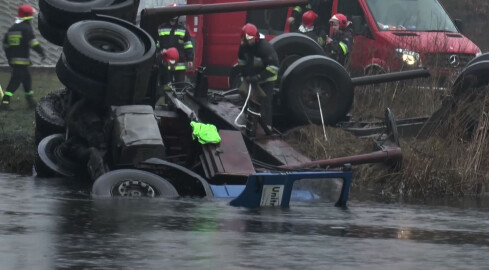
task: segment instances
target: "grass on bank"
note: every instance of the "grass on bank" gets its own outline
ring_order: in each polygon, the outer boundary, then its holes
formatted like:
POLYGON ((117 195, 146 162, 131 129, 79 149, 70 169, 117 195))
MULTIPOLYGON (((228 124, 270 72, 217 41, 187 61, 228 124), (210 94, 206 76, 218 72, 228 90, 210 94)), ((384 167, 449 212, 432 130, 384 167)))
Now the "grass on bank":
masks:
MULTIPOLYGON (((32 162, 34 154, 34 144, 33 140, 34 134, 34 109, 29 108, 26 102, 23 88, 21 85, 15 93, 11 101, 11 105, 12 111, 0 111, 0 171, 13 172, 24 174, 30 174, 32 171, 32 162)), ((49 70, 45 70, 31 69, 32 83, 32 89, 34 92, 34 98, 37 102, 43 96, 62 87, 53 69, 49 70)), ((10 78, 10 72, 7 68, 0 70, 0 84, 5 92, 10 78)))
MULTIPOLYGON (((425 139, 401 138, 403 157, 401 169, 395 170, 382 164, 359 165, 354 167, 355 180, 353 184, 356 188, 373 190, 390 197, 402 196, 420 198, 471 196, 487 195, 489 191, 489 140, 488 136, 489 88, 466 90, 468 99, 462 98, 452 114, 448 115, 431 136, 425 139)), ((450 89, 441 90, 433 87, 426 87, 425 83, 420 82, 407 85, 391 83, 373 87, 369 86, 355 89, 355 97, 352 113, 353 118, 357 120, 383 120, 383 114, 386 107, 390 107, 397 119, 431 115, 442 106, 442 101, 446 96, 450 97, 450 89)), ((368 153, 373 149, 371 139, 358 139, 343 130, 327 127, 328 142, 324 138, 322 127, 311 125, 297 129, 287 137, 289 142, 313 159, 323 159, 368 153)))

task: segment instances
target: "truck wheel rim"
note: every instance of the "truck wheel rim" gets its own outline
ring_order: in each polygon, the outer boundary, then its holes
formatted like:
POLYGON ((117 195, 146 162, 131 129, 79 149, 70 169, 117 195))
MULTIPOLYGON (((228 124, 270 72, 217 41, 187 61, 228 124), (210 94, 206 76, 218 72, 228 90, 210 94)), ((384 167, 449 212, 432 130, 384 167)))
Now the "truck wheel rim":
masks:
POLYGON ((113 192, 113 194, 118 195, 124 197, 154 197, 157 195, 155 189, 150 185, 142 181, 136 180, 124 180, 114 187, 113 192))

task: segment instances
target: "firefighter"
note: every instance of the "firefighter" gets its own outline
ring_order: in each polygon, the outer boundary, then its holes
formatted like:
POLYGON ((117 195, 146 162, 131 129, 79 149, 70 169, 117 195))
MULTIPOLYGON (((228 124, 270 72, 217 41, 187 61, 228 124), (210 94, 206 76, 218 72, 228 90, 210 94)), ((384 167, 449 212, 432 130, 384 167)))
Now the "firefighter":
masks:
POLYGON ((330 24, 333 30, 331 31, 333 32, 332 36, 326 39, 326 54, 333 59, 337 61, 345 67, 348 63, 349 57, 353 48, 353 31, 351 27, 351 22, 348 21, 346 16, 342 14, 338 13, 333 15, 329 21, 330 24))
POLYGON ((301 24, 301 20, 303 16, 307 11, 311 10, 311 4, 308 4, 304 6, 296 6, 293 8, 291 16, 287 18, 287 24, 288 22, 290 28, 290 32, 297 32, 301 24))
POLYGON ((302 33, 316 41, 321 47, 325 47, 325 38, 319 36, 319 34, 316 30, 314 25, 316 20, 318 16, 317 15, 314 11, 310 10, 310 11, 305 12, 302 17, 302 23, 298 30, 298 32, 302 33))
MULTIPOLYGON (((187 69, 192 71, 193 67, 193 62, 194 54, 193 45, 188 31, 184 25, 178 22, 179 16, 175 16, 167 22, 158 27, 157 47, 160 53, 164 50, 173 47, 177 49, 179 54, 179 61, 170 72, 171 77, 175 78, 174 82, 177 88, 181 88, 182 84, 185 80, 185 74, 187 69)), ((169 7, 174 7, 178 5, 174 3, 167 6, 169 7)), ((164 85, 164 82, 160 81, 160 85, 164 85)), ((160 68, 163 68, 160 64, 160 68)))
POLYGON ((46 58, 43 50, 39 43, 36 39, 30 22, 33 18, 35 10, 31 5, 23 4, 18 9, 18 15, 13 26, 11 26, 5 35, 3 41, 3 48, 6 53, 7 59, 12 69, 12 75, 5 91, 5 95, 2 100, 1 108, 5 110, 10 110, 10 102, 14 93, 20 85, 22 83, 25 93, 25 97, 28 103, 31 108, 35 107, 35 102, 33 98, 34 91, 31 88, 31 78, 28 67, 31 65, 30 56, 30 50, 31 48, 41 55, 43 60, 46 58))
POLYGON ((255 115, 261 114, 260 118, 260 122, 263 128, 267 131, 267 125, 272 127, 272 116, 273 90, 274 84, 277 79, 279 62, 278 57, 271 44, 267 42, 264 38, 260 38, 260 35, 255 25, 248 23, 242 27, 241 34, 241 42, 238 54, 238 68, 245 82, 258 86, 264 91, 265 97, 261 96, 256 108, 255 115))

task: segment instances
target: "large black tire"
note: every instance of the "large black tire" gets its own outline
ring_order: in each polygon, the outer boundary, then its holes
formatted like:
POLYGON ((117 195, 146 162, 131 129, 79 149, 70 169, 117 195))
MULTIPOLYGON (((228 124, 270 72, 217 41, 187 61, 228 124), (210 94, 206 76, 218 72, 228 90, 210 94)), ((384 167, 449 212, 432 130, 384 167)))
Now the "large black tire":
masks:
POLYGON ((121 25, 110 22, 104 21, 86 20, 74 24, 67 30, 66 39, 63 50, 68 65, 78 72, 94 80, 107 81, 108 73, 109 64, 117 64, 133 62, 143 58, 146 52, 145 44, 140 39, 137 34, 121 25))
POLYGON ((279 80, 287 68, 294 62, 300 58, 305 56, 312 55, 325 55, 323 48, 315 41, 311 38, 303 34, 299 33, 285 33, 274 38, 269 42, 273 47, 277 53, 279 60, 280 65, 278 75, 279 80))
POLYGON ((317 98, 317 93, 319 93, 322 112, 325 124, 333 125, 345 118, 351 107, 353 102, 353 92, 354 88, 350 77, 345 68, 335 61, 325 56, 315 55, 302 57, 287 68, 281 81, 281 90, 285 94, 287 114, 299 124, 304 124, 310 122, 321 124, 321 115, 317 98))
POLYGON ((58 25, 65 27, 66 29, 72 24, 76 22, 90 18, 93 8, 100 8, 107 7, 113 4, 117 0, 82 0, 84 1, 76 0, 39 0, 39 6, 40 10, 44 15, 46 19, 58 25))
POLYGON ((489 53, 485 52, 487 53, 484 53, 474 58, 467 63, 465 67, 467 67, 475 63, 483 61, 488 61, 489 59, 489 53))
POLYGON ((144 171, 132 169, 120 169, 118 170, 114 170, 102 175, 96 179, 92 187, 92 195, 96 197, 114 197, 118 196, 127 197, 179 197, 178 193, 174 187, 165 179, 155 174, 144 171))
POLYGON ((57 133, 64 133, 66 124, 64 118, 66 111, 67 104, 68 100, 68 92, 65 88, 60 90, 52 93, 50 93, 40 99, 36 106, 35 113, 35 141, 36 145, 45 137, 57 133))
POLYGON ((42 160, 37 152, 36 153, 34 157, 34 167, 36 172, 36 176, 39 177, 44 178, 48 178, 56 176, 56 172, 55 172, 47 166, 46 165, 42 160))
POLYGON ((107 86, 106 87, 106 83, 94 80, 75 71, 68 64, 63 53, 59 59, 56 65, 56 72, 59 79, 68 89, 75 91, 81 95, 93 101, 101 103, 104 99, 107 86))
POLYGON ((67 27, 63 27, 59 25, 57 25, 47 20, 42 12, 41 11, 38 15, 38 29, 42 36, 47 40, 52 43, 56 45, 61 46, 63 45, 66 33, 67 27))
POLYGON ((84 169, 86 169, 86 165, 70 158, 67 154, 63 149, 65 141, 65 134, 54 134, 48 136, 41 140, 38 146, 37 151, 38 154, 43 163, 52 170, 61 175, 71 177, 82 174, 84 169))
POLYGON ((95 8, 91 9, 93 13, 106 15, 122 19, 135 24, 138 8, 139 2, 134 0, 116 0, 113 4, 107 7, 95 8))
POLYGON ((198 174, 180 165, 164 160, 156 158, 151 158, 142 162, 141 162, 136 165, 137 169, 142 169, 159 174, 165 175, 165 179, 172 184, 180 195, 194 197, 212 197, 213 194, 208 181, 198 174))
POLYGON ((472 64, 463 69, 456 79, 453 86, 452 91, 452 96, 456 99, 460 97, 467 89, 474 88, 478 88, 483 86, 489 84, 489 60, 484 60, 482 61, 476 61, 472 64))

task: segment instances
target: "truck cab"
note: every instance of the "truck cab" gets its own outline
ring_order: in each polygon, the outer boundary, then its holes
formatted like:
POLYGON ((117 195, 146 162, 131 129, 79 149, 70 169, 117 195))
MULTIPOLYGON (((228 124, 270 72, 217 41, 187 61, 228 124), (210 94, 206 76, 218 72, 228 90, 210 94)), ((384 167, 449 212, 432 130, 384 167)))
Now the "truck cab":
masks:
MULTIPOLYGON (((318 10, 319 17, 317 23, 322 25, 327 33, 329 32, 328 20, 334 13, 342 13, 354 24, 354 44, 350 60, 347 68, 353 76, 399 71, 424 67, 428 68, 434 78, 445 78, 458 72, 469 61, 482 52, 475 44, 463 35, 437 0, 320 0, 318 10)), ((286 22, 294 6, 269 9, 251 9, 244 11, 187 16, 186 25, 195 41, 195 64, 205 66, 209 77, 209 87, 215 89, 229 89, 233 66, 237 63, 237 54, 240 42, 240 29, 246 23, 252 23, 257 26, 261 34, 265 35, 265 39, 270 40, 276 36, 289 31, 289 26, 286 22)), ((216 4, 242 2, 242 0, 187 0, 187 5, 196 4, 216 4)), ((250 1, 263 2, 255 0, 250 1)))

